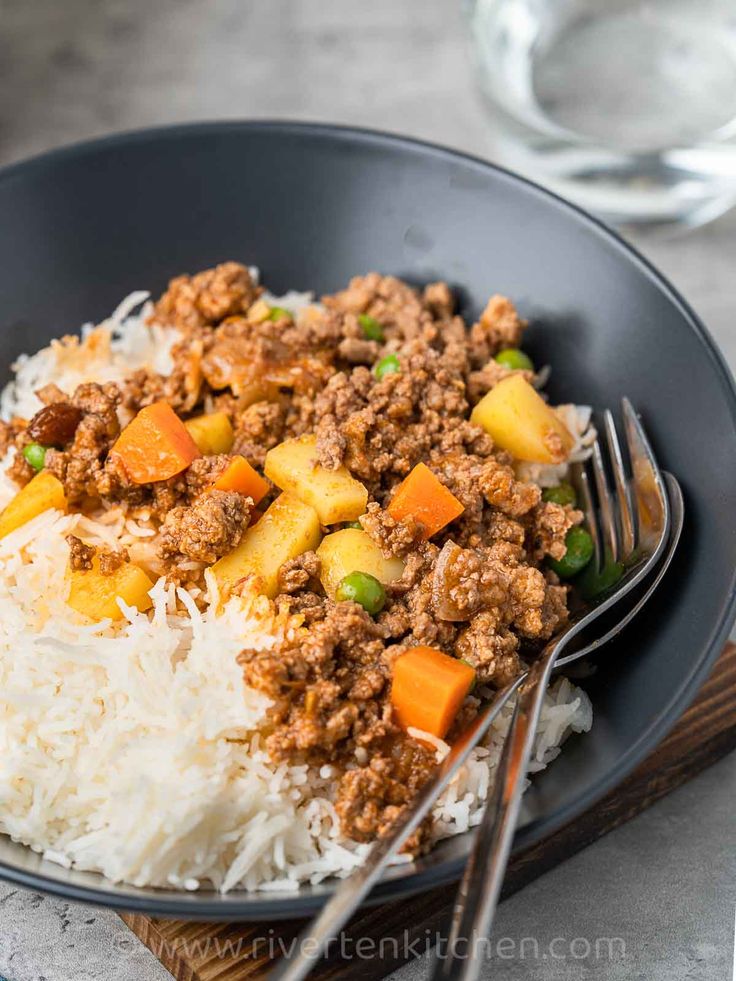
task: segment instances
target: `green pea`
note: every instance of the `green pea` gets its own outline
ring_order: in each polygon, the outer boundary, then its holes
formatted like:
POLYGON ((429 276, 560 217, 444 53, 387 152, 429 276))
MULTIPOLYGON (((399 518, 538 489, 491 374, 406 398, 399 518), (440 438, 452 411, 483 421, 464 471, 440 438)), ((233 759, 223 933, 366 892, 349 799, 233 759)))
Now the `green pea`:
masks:
POLYGON ((607 592, 621 580, 625 570, 623 563, 609 559, 599 572, 592 564, 586 568, 575 583, 583 599, 590 600, 596 599, 607 592))
POLYGON ((36 472, 40 472, 45 467, 45 459, 47 448, 35 442, 27 445, 22 452, 25 459, 36 472))
POLYGON ((495 357, 495 361, 499 364, 511 370, 519 370, 534 371, 534 367, 533 363, 527 354, 521 350, 516 348, 510 348, 500 351, 495 357))
POLYGON ((386 599, 385 589, 379 580, 373 576, 359 571, 355 571, 344 577, 338 585, 335 595, 336 601, 351 601, 360 604, 369 614, 374 615, 378 613, 383 609, 386 599))
POLYGON ((292 319, 292 315, 291 312, 281 307, 275 306, 270 309, 268 316, 269 320, 274 322, 285 318, 292 319))
POLYGON ((568 505, 575 506, 577 502, 577 498, 575 490, 568 482, 563 482, 554 487, 545 488, 542 493, 542 500, 546 502, 551 502, 563 506, 568 505))
POLYGON ((384 333, 382 325, 379 321, 367 314, 359 314, 357 318, 366 339, 380 342, 384 340, 384 333))
POLYGON ((565 541, 567 551, 560 560, 548 559, 548 563, 561 579, 569 579, 581 572, 588 564, 593 556, 594 546, 590 533, 584 528, 576 525, 568 530, 565 541))
POLYGON ((362 524, 358 521, 354 521, 345 523, 345 528, 355 529, 362 530, 362 524))
POLYGON ((400 372, 400 364, 396 354, 388 354, 376 363, 373 370, 375 377, 379 380, 383 379, 386 375, 400 372))

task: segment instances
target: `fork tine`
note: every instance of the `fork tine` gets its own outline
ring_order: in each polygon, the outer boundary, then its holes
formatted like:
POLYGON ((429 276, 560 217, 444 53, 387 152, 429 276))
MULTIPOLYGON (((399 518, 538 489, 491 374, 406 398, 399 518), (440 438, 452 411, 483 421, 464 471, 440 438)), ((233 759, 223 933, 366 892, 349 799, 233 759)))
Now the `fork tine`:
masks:
POLYGON ((577 489, 581 507, 585 516, 585 523, 592 537, 594 546, 594 561, 597 569, 601 569, 604 561, 601 544, 601 540, 598 528, 598 522, 593 502, 588 474, 583 464, 575 462, 572 466, 573 479, 577 489))
POLYGON ((609 409, 604 411, 604 424, 616 489, 621 536, 622 553, 625 557, 632 553, 635 547, 635 531, 628 486, 623 461, 620 444, 613 417, 609 409))
POLYGON ((669 520, 669 505, 661 472, 643 427, 629 399, 624 397, 622 401, 622 408, 626 438, 632 470, 634 497, 636 508, 639 545, 648 546, 660 538, 662 528, 669 520))
POLYGON ((592 464, 598 500, 602 535, 604 561, 617 561, 619 557, 618 537, 612 502, 599 441, 597 439, 593 445, 592 464))

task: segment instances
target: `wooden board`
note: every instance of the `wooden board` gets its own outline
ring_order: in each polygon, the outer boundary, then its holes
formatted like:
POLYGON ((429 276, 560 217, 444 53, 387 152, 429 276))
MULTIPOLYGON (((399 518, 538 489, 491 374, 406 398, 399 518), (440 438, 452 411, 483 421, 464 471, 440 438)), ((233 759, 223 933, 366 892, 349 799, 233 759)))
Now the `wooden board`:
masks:
MULTIPOLYGON (((508 869, 504 893, 509 895, 614 828, 620 826, 736 747, 736 646, 729 643, 700 694, 673 731, 627 780, 583 815, 538 844, 514 857, 508 869)), ((298 933, 303 924, 298 921, 251 924, 211 924, 152 919, 147 916, 123 914, 124 922, 153 952, 178 981, 248 981, 265 977, 275 958, 298 933)), ((359 912, 345 929, 347 950, 357 938, 363 938, 363 952, 374 951, 376 956, 342 959, 337 952, 317 964, 312 976, 320 979, 380 979, 425 949, 426 939, 445 927, 453 891, 445 887, 414 897, 359 912)))

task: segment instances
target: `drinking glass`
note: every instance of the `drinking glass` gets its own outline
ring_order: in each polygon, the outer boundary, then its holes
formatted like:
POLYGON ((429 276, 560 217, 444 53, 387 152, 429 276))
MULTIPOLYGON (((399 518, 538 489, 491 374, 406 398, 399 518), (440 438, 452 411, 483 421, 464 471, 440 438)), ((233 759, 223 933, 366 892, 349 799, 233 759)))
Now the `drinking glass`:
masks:
POLYGON ((493 153, 497 160, 571 198, 613 224, 699 224, 722 213, 736 201, 736 0, 465 0, 480 84, 493 120, 493 153))

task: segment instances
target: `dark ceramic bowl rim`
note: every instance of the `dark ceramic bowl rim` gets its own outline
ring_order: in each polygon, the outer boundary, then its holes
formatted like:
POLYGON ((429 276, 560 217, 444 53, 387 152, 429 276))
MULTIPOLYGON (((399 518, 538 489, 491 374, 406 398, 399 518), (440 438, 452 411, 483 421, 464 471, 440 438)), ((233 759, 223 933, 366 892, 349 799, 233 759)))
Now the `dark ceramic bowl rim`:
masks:
MULTIPOLYGON (((672 302, 699 340, 708 355, 736 427, 736 384, 723 356, 706 327, 674 286, 645 258, 610 227, 571 202, 525 178, 471 154, 426 141, 370 129, 317 122, 295 122, 284 120, 233 120, 150 127, 73 143, 0 168, 0 183, 39 169, 50 169, 58 162, 95 153, 112 147, 154 142, 203 132, 225 134, 229 131, 270 131, 314 136, 368 145, 410 147, 432 157, 460 161, 525 188, 526 192, 540 197, 570 215, 591 233, 606 239, 615 246, 624 261, 633 264, 672 302)), ((0 879, 22 886, 82 902, 156 916, 218 920, 259 919, 310 915, 323 905, 330 886, 316 894, 284 893, 282 905, 272 895, 261 901, 256 893, 247 894, 243 901, 233 900, 218 909, 207 892, 200 901, 192 894, 186 894, 186 900, 152 895, 139 896, 54 880, 41 873, 28 872, 4 863, 0 863, 0 879)), ((691 670, 674 697, 624 755, 590 789, 543 818, 531 821, 516 832, 514 851, 530 846, 576 818, 617 786, 669 732, 695 696, 717 658, 736 619, 736 569, 729 592, 705 645, 693 660, 691 670)), ((368 902, 388 901, 458 880, 463 864, 462 858, 453 858, 441 864, 378 883, 368 902)))

